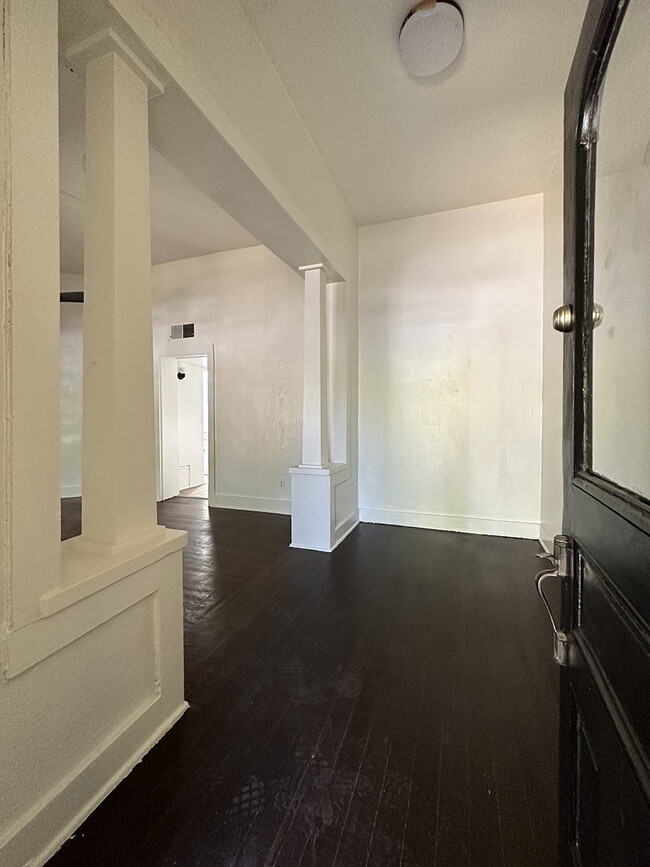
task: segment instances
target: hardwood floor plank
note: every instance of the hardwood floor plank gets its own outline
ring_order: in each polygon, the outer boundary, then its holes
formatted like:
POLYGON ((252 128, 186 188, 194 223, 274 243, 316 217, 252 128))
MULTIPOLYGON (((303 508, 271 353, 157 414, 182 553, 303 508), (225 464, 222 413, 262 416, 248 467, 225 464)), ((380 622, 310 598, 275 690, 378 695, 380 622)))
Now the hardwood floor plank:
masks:
MULTIPOLYGON (((291 521, 285 516, 211 509, 203 499, 179 498, 159 505, 159 522, 188 531, 191 539, 184 554, 185 686, 191 709, 89 818, 51 861, 55 867, 181 867, 332 867, 411 867, 483 865, 551 867, 555 864, 558 678, 552 659, 550 633, 534 587, 536 543, 363 524, 331 555, 288 548, 291 521)), ((62 502, 62 536, 80 532, 79 499, 62 502)))

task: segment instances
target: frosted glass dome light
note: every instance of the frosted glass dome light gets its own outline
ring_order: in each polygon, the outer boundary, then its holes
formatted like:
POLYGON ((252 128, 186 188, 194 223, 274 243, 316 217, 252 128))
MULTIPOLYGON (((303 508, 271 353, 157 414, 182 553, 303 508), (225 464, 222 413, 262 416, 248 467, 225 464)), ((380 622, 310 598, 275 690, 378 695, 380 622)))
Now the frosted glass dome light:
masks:
POLYGON ((455 3, 444 0, 424 0, 414 7, 403 22, 399 37, 399 54, 405 70, 411 75, 419 77, 426 77, 434 75, 446 69, 458 55, 463 41, 464 25, 462 12, 455 3))

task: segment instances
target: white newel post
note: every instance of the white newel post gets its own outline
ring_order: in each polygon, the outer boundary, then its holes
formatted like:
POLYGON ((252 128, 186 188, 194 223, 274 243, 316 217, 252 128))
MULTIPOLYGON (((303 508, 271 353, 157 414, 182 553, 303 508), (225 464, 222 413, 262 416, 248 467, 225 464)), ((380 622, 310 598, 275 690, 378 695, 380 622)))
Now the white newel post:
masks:
MULTIPOLYGON (((336 544, 336 484, 350 476, 347 463, 331 463, 330 434, 331 427, 330 410, 332 406, 329 348, 333 343, 328 333, 327 287, 323 263, 300 268, 305 274, 304 307, 304 380, 303 403, 303 439, 302 460, 300 466, 290 468, 292 500, 292 546, 330 552, 336 544)), ((337 320, 330 318, 330 325, 337 320)))
POLYGON ((86 68, 86 224, 85 233, 82 535, 79 546, 114 553, 137 542, 153 541, 163 532, 156 520, 150 229, 148 99, 162 92, 162 86, 126 45, 111 30, 104 30, 69 51, 67 56, 77 68, 86 68))

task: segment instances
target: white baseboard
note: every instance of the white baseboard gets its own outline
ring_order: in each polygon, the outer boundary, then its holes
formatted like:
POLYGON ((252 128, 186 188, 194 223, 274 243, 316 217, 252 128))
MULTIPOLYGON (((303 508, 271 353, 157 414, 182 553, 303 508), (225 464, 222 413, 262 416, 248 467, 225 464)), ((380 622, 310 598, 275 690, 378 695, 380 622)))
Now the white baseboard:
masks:
POLYGON ((464 516, 444 515, 421 512, 409 512, 383 509, 359 508, 359 517, 361 522, 442 530, 483 535, 531 539, 538 539, 540 535, 540 524, 535 522, 521 522, 464 516))
POLYGON ((60 494, 61 498, 69 498, 78 497, 82 496, 82 488, 81 484, 77 485, 62 485, 60 490, 60 494))
POLYGON ((291 499, 285 499, 267 498, 225 494, 217 494, 216 503, 209 504, 218 508, 262 512, 287 515, 291 515, 291 499))
POLYGON ((346 519, 336 526, 334 542, 332 549, 333 550, 360 524, 358 510, 349 515, 346 519))
POLYGON ((561 533, 561 528, 554 526, 543 524, 540 525, 540 529, 539 542, 547 553, 552 553, 554 545, 554 536, 561 533))
POLYGON ((151 731, 152 715, 161 713, 157 702, 151 705, 112 740, 89 762, 80 767, 71 780, 60 790, 12 836, 0 848, 0 863, 9 867, 27 865, 31 867, 42 867, 106 797, 131 771, 180 718, 189 706, 185 701, 151 731))

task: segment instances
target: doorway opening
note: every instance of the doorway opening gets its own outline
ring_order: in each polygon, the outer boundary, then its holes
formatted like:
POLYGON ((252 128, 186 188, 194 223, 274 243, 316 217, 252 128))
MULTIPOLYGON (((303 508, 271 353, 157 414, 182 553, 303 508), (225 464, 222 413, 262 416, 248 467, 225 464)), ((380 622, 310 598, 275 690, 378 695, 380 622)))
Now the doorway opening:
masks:
POLYGON ((214 476, 214 425, 212 417, 212 366, 209 353, 195 355, 160 357, 160 499, 165 500, 175 496, 199 498, 209 500, 214 476))

